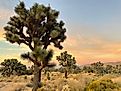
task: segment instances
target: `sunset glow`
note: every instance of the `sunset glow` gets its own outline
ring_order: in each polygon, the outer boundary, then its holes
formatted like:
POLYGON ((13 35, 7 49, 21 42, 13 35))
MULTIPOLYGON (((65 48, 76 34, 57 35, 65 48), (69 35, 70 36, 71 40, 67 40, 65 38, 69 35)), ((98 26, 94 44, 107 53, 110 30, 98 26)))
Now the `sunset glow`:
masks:
MULTIPOLYGON (((99 61, 106 62, 114 62, 121 61, 121 0, 23 0, 25 3, 27 8, 28 8, 36 2, 42 4, 48 5, 49 4, 55 9, 59 11, 60 11, 60 15, 59 20, 63 20, 65 22, 65 26, 67 30, 67 34, 66 32, 67 38, 63 44, 63 50, 59 50, 59 49, 52 47, 48 47, 53 49, 54 51, 54 55, 53 60, 56 61, 55 57, 61 53, 59 52, 62 52, 66 50, 71 54, 76 57, 77 62, 81 65, 83 64, 87 64, 99 61)), ((21 45, 21 46, 15 44, 11 44, 5 40, 4 36, 4 32, 3 28, 9 20, 9 16, 10 17, 15 14, 14 13, 14 8, 19 2, 19 0, 1 0, 0 3, 0 61, 2 61, 7 58, 18 58, 19 60, 23 60, 20 58, 20 54, 29 51, 29 50, 25 45, 21 45)), ((28 62, 23 62, 26 63, 28 62)))

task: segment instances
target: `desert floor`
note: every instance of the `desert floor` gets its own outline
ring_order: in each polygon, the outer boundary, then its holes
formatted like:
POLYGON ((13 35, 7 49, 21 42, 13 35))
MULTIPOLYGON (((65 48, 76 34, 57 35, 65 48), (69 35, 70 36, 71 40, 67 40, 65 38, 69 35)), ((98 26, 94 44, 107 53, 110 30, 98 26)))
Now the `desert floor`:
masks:
MULTIPOLYGON (((50 74, 50 79, 48 80, 46 75, 43 74, 42 77, 42 83, 43 87, 41 88, 42 89, 37 91, 64 91, 63 89, 67 88, 72 90, 71 91, 83 91, 85 87, 88 83, 94 79, 96 79, 100 77, 94 74, 84 73, 74 74, 70 74, 68 75, 68 79, 66 79, 64 78, 64 74, 62 73, 57 72, 53 72, 51 73, 50 74), (79 90, 75 90, 75 88, 77 89, 79 90)), ((4 77, 0 76, 0 91, 32 91, 32 82, 31 80, 33 76, 32 75, 26 76, 28 75, 24 75, 22 76, 18 76, 4 77)), ((110 78, 112 81, 117 83, 121 85, 121 76, 106 75, 101 77, 106 78, 110 78)), ((66 91, 70 91, 71 90, 64 90, 66 91)))

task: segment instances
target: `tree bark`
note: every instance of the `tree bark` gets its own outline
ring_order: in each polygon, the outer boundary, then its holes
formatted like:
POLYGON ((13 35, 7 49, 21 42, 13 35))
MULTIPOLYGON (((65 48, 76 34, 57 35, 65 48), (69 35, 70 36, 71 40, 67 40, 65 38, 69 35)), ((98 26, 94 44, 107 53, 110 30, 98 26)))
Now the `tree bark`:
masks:
POLYGON ((33 87, 32 91, 37 91, 38 88, 41 87, 41 70, 40 70, 38 65, 34 64, 34 74, 33 83, 33 87))
POLYGON ((65 70, 65 77, 67 80, 68 76, 68 72, 66 68, 65 70))
POLYGON ((42 87, 41 80, 41 74, 42 70, 40 68, 39 71, 39 88, 42 87))

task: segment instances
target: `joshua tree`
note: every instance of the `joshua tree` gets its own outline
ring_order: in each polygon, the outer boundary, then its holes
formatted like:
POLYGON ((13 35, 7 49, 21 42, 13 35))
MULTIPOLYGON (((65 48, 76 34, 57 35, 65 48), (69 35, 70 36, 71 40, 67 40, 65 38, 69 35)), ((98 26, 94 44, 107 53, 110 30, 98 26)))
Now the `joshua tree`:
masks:
POLYGON ((100 62, 92 63, 91 66, 92 69, 94 70, 92 71, 98 74, 103 75, 105 74, 105 70, 104 63, 102 63, 99 61, 100 62))
POLYGON ((34 63, 34 75, 33 84, 34 82, 33 90, 31 91, 37 91, 38 87, 40 86, 41 78, 41 71, 44 67, 49 66, 54 66, 49 64, 51 59, 53 55, 53 51, 51 50, 47 50, 48 46, 53 43, 56 48, 62 49, 63 48, 61 44, 66 38, 65 34, 66 30, 63 26, 64 26, 64 22, 62 21, 59 22, 57 19, 59 15, 59 12, 55 10, 54 10, 49 6, 40 5, 36 3, 29 9, 26 8, 24 2, 20 2, 20 4, 15 7, 15 12, 16 14, 14 16, 10 17, 10 21, 9 21, 7 26, 4 27, 6 33, 5 33, 7 41, 8 41, 11 43, 18 43, 19 45, 23 43, 29 47, 31 51, 27 53, 25 53, 21 55, 24 59, 28 59, 32 62, 34 63))
POLYGON ((9 77, 11 75, 22 75, 26 74, 27 68, 26 70, 26 65, 20 64, 22 63, 17 61, 19 60, 15 59, 5 59, 4 62, 1 63, 2 67, 3 65, 2 70, 2 75, 4 76, 8 76, 9 77))
POLYGON ((68 54, 66 50, 65 52, 61 53, 59 57, 58 55, 56 58, 58 61, 60 66, 61 64, 62 68, 63 66, 65 70, 65 77, 66 79, 69 71, 70 70, 71 70, 76 63, 75 57, 72 57, 72 55, 68 54))

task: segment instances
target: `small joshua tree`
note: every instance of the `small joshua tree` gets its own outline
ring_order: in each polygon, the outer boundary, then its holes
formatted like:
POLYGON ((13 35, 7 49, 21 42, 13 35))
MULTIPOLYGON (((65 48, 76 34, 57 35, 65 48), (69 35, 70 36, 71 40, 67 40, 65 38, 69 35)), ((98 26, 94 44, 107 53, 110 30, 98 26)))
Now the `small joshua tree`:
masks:
POLYGON ((99 61, 100 62, 92 63, 91 66, 92 70, 93 68, 93 72, 101 75, 104 75, 105 71, 104 64, 99 61))
POLYGON ((41 72, 44 67, 48 66, 53 66, 52 64, 50 65, 50 61, 53 55, 53 51, 51 50, 47 50, 48 46, 53 43, 56 48, 62 49, 63 48, 61 44, 66 38, 65 34, 66 30, 63 26, 64 26, 64 22, 62 21, 57 21, 58 15, 59 17, 59 12, 55 10, 51 9, 51 7, 49 6, 47 7, 43 5, 40 5, 36 3, 29 9, 26 9, 24 2, 20 2, 20 4, 15 7, 15 11, 16 15, 12 17, 10 17, 10 21, 9 21, 7 26, 4 27, 5 31, 6 31, 5 35, 8 42, 9 41, 11 43, 16 43, 20 45, 23 43, 24 44, 28 46, 31 51, 27 53, 21 54, 22 58, 27 59, 34 63, 34 74, 33 85, 34 83, 33 90, 31 91, 37 91, 38 87, 40 87, 41 79, 41 72))
POLYGON ((58 61, 60 66, 61 65, 65 70, 65 78, 67 78, 69 70, 71 70, 76 63, 75 57, 72 57, 72 55, 68 54, 66 50, 65 52, 61 53, 59 57, 58 55, 56 58, 58 61))
POLYGON ((22 75, 26 74, 26 69, 27 71, 26 65, 22 64, 21 63, 20 61, 19 63, 17 59, 5 59, 4 62, 1 63, 2 67, 3 65, 2 70, 2 75, 4 76, 8 76, 9 77, 11 75, 22 75))

